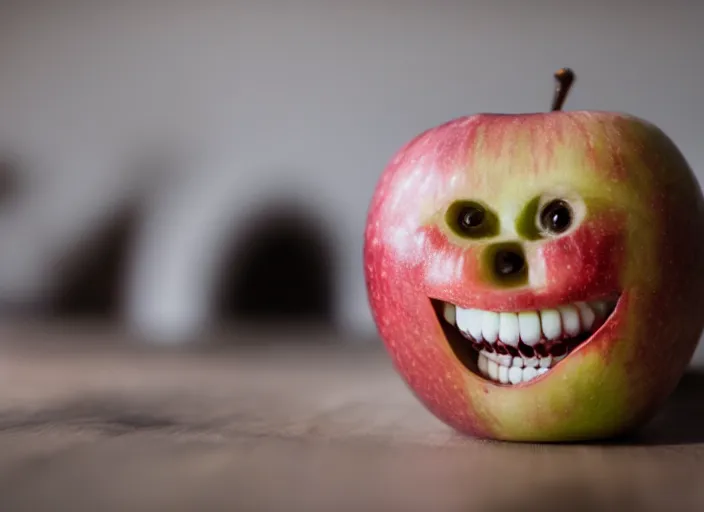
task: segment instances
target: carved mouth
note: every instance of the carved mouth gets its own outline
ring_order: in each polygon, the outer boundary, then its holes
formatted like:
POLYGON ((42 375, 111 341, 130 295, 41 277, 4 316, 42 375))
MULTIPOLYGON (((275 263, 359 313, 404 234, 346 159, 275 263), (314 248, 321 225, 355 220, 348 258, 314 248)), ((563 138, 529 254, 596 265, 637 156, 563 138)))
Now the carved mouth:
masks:
POLYGON ((457 357, 470 371, 490 381, 506 385, 515 385, 530 381, 548 372, 577 348, 588 341, 596 331, 608 321, 616 306, 618 300, 606 299, 564 305, 548 309, 508 312, 496 312, 477 309, 465 309, 447 302, 431 299, 450 346, 457 357))

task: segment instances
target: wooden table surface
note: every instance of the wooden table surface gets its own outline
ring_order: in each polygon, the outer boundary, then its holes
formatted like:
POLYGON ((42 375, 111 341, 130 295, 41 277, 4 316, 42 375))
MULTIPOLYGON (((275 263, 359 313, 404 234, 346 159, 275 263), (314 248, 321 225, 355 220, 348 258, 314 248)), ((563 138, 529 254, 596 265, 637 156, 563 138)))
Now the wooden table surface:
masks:
POLYGON ((295 335, 277 345, 249 334, 240 336, 251 342, 237 348, 208 347, 201 351, 174 351, 143 350, 104 330, 3 327, 0 338, 0 511, 265 511, 292 510, 369 511, 406 510, 499 511, 522 510, 704 510, 704 374, 689 373, 663 412, 636 438, 605 444, 563 445, 512 444, 474 440, 457 435, 427 413, 396 376, 378 343, 370 349, 341 348, 334 345, 297 344, 295 335))

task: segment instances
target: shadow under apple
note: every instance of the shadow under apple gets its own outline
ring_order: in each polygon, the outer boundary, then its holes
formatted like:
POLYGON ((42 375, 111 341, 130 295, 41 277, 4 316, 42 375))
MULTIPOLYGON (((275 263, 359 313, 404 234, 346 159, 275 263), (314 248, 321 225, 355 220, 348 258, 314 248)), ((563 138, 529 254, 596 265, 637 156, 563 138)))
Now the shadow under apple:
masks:
POLYGON ((655 445, 704 443, 704 371, 692 369, 685 374, 674 392, 656 416, 649 423, 633 434, 617 439, 607 444, 655 445))

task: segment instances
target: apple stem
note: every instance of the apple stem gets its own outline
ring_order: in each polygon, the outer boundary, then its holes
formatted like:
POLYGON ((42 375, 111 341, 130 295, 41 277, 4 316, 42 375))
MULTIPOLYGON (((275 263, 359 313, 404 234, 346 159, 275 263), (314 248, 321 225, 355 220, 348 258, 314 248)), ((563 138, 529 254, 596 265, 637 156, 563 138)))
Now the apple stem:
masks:
POLYGON ((568 94, 575 80, 575 74, 570 68, 562 68, 556 72, 554 76, 556 80, 556 83, 552 106, 552 111, 557 111, 561 110, 568 94))

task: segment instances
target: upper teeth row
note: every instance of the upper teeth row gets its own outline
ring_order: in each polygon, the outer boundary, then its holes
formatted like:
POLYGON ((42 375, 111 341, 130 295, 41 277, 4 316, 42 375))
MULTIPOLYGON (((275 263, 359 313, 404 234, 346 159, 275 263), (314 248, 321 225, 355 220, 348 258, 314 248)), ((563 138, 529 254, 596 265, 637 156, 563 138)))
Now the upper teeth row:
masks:
POLYGON ((444 316, 447 322, 457 326, 460 331, 478 341, 485 341, 491 343, 501 340, 504 344, 516 347, 520 341, 529 346, 535 346, 543 337, 548 340, 555 340, 566 336, 573 337, 590 330, 606 317, 609 308, 607 301, 595 301, 590 303, 582 302, 563 306, 553 309, 542 309, 538 311, 510 312, 495 312, 476 309, 464 309, 448 303, 444 304, 444 316))

